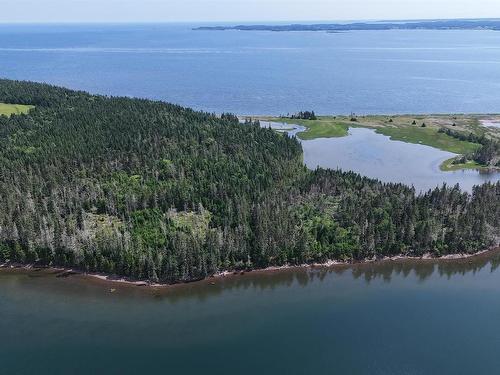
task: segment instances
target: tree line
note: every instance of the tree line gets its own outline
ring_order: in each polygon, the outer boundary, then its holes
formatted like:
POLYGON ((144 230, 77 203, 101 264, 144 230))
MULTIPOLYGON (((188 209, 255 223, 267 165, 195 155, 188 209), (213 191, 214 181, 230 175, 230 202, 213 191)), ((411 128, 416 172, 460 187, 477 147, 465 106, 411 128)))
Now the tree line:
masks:
POLYGON ((300 111, 292 115, 288 114, 285 116, 280 116, 280 117, 293 119, 312 120, 317 120, 317 117, 314 111, 300 111))

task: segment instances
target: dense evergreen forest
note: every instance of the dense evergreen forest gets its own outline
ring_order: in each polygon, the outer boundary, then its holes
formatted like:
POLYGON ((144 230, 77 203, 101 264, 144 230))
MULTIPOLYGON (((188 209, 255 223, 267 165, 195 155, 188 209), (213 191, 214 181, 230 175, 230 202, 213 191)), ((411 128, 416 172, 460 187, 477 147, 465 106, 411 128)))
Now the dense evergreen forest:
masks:
POLYGON ((0 262, 15 262, 74 267, 87 271, 98 271, 154 281, 173 282, 199 279, 223 270, 260 268, 273 265, 319 262, 331 259, 354 260, 399 254, 418 255, 430 252, 437 256, 452 253, 472 253, 498 244, 500 236, 500 183, 475 187, 472 194, 464 193, 457 187, 441 187, 422 195, 401 184, 385 184, 353 173, 320 169, 309 171, 302 164, 302 148, 297 140, 260 127, 257 123, 239 124, 236 117, 228 114, 219 117, 169 104, 147 100, 98 96, 37 83, 0 80, 0 102, 36 106, 29 113, 0 117, 0 262))

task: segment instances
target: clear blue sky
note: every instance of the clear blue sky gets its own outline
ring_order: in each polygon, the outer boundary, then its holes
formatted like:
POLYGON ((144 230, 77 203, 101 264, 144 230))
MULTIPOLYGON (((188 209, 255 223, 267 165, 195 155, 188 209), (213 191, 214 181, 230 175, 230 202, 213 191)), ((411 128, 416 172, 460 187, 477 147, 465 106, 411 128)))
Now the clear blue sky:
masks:
POLYGON ((500 0, 0 0, 0 22, 145 22, 198 21, 209 22, 304 20, 392 19, 445 18, 500 18, 500 0))

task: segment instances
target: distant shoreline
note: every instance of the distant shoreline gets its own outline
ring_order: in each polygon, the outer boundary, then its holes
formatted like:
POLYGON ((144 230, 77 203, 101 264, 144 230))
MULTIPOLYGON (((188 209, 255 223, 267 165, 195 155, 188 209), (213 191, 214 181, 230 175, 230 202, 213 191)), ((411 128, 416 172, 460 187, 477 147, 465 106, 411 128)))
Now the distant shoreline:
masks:
POLYGON ((456 30, 479 30, 500 31, 500 20, 496 19, 448 19, 446 20, 385 21, 340 23, 303 23, 279 25, 263 24, 224 26, 204 26, 193 28, 196 31, 224 31, 228 30, 247 31, 267 31, 282 32, 305 31, 335 33, 349 31, 375 31, 398 30, 435 30, 439 31, 456 30))
POLYGON ((351 267, 371 264, 376 265, 394 261, 409 262, 458 262, 477 257, 486 256, 500 252, 500 246, 495 246, 489 249, 483 250, 470 254, 466 253, 445 255, 440 257, 436 257, 429 253, 419 256, 395 255, 397 256, 361 260, 357 261, 339 261, 331 260, 321 263, 315 263, 296 265, 273 266, 259 269, 245 270, 222 271, 213 275, 197 280, 187 282, 169 283, 156 283, 143 280, 136 280, 131 278, 108 274, 87 272, 72 268, 67 268, 47 266, 38 266, 34 264, 4 263, 0 265, 0 272, 7 270, 17 270, 31 272, 42 270, 47 270, 56 273, 58 278, 65 278, 75 276, 79 276, 89 280, 96 280, 110 287, 110 291, 114 291, 113 286, 123 285, 126 286, 154 288, 168 288, 177 286, 201 283, 208 283, 214 286, 218 280, 228 278, 241 276, 249 273, 254 274, 266 274, 295 269, 303 269, 351 267))

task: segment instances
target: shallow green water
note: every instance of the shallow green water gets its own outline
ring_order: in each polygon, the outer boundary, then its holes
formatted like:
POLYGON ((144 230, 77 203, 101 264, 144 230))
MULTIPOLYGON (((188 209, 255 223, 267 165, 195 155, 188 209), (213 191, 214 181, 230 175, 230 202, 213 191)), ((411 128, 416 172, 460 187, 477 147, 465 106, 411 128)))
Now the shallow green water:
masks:
POLYGON ((291 270, 269 274, 250 273, 243 276, 215 280, 215 286, 207 282, 157 290, 119 285, 112 294, 108 284, 75 276, 60 279, 52 272, 0 271, 0 350, 1 372, 6 374, 23 373, 55 374, 62 373, 142 373, 189 374, 193 373, 242 374, 271 373, 298 374, 489 374, 497 372, 500 365, 500 269, 499 253, 464 261, 439 263, 421 262, 393 262, 336 269, 291 270))

